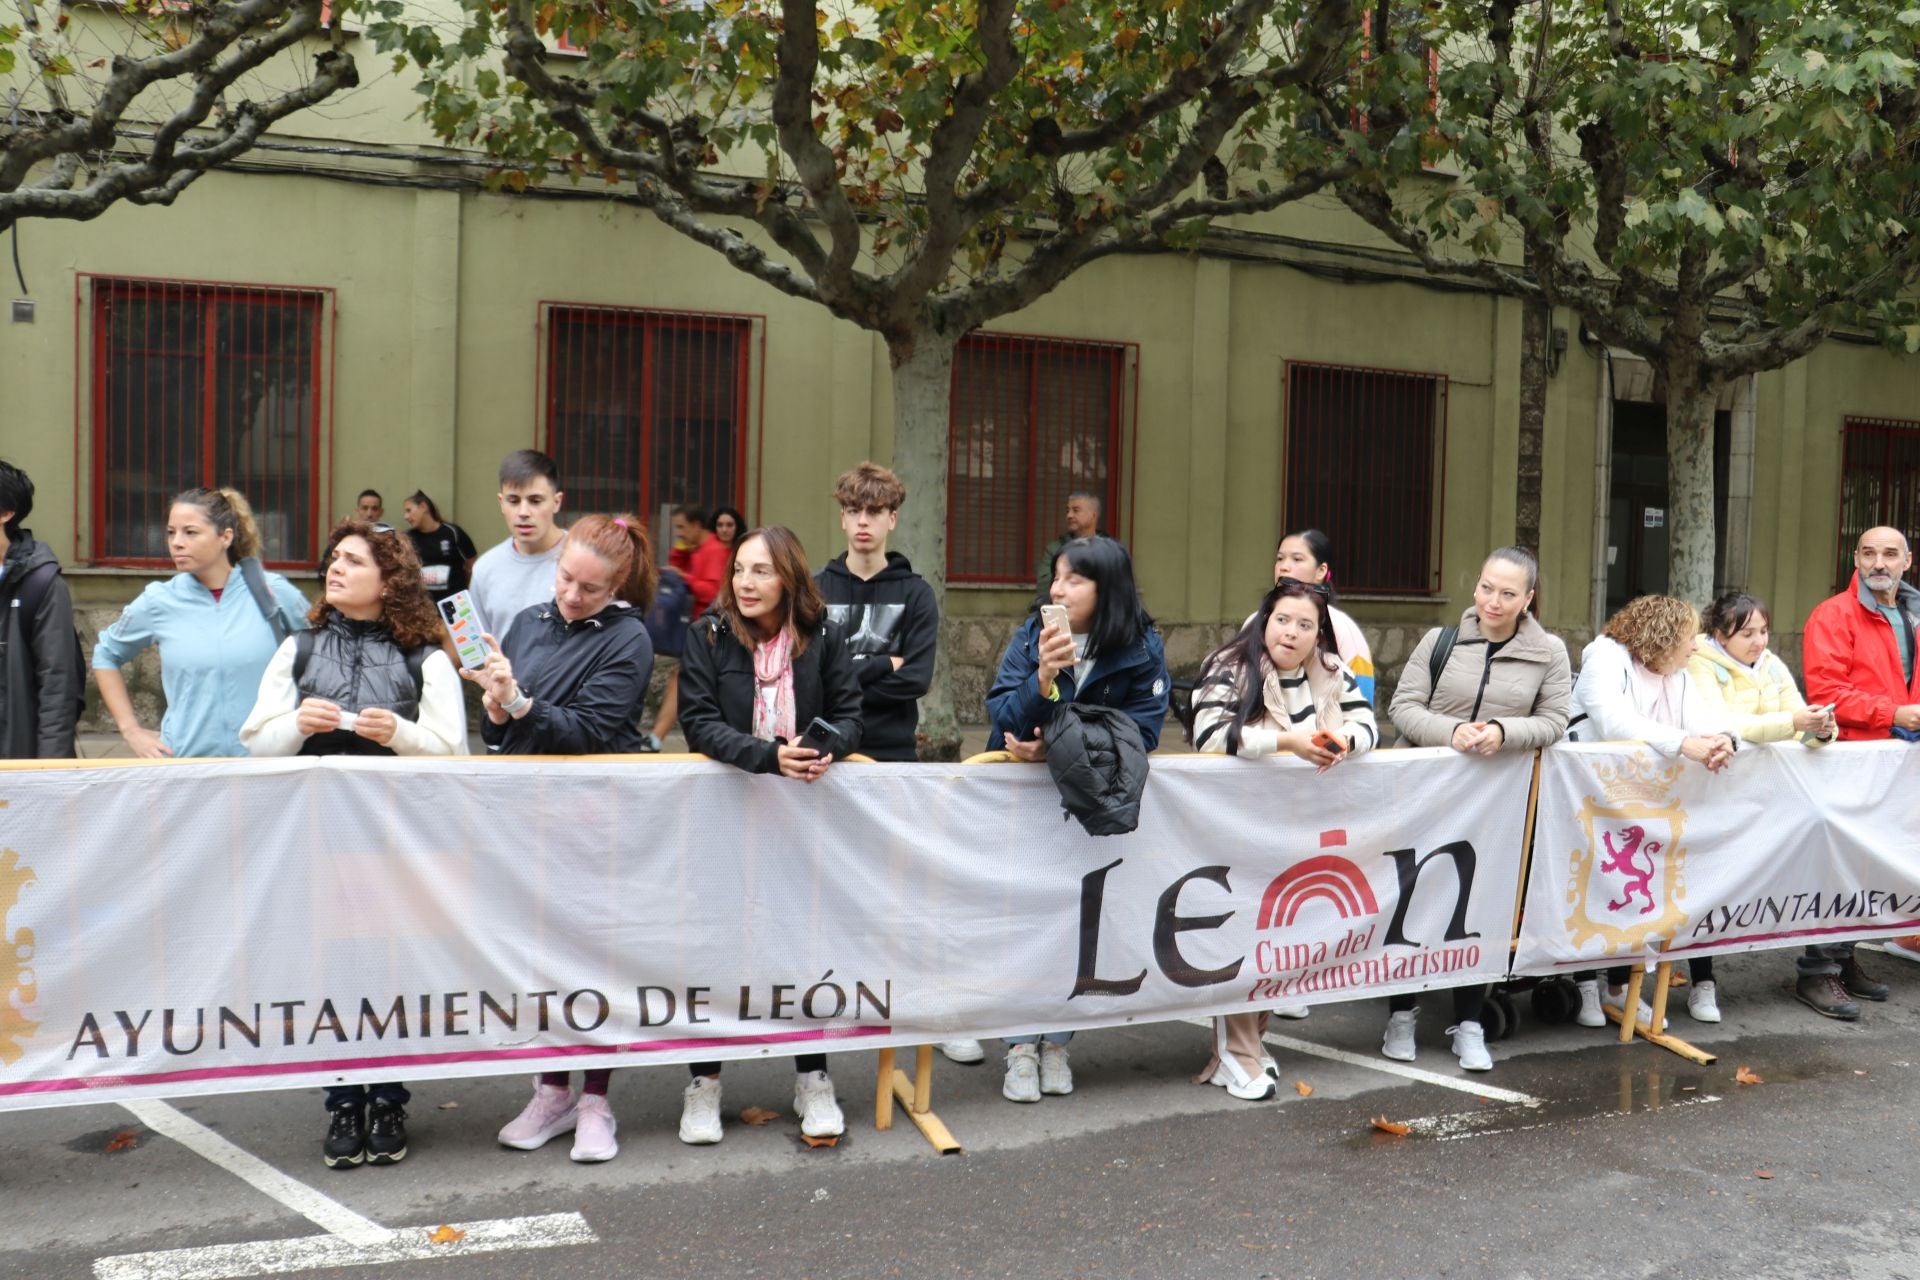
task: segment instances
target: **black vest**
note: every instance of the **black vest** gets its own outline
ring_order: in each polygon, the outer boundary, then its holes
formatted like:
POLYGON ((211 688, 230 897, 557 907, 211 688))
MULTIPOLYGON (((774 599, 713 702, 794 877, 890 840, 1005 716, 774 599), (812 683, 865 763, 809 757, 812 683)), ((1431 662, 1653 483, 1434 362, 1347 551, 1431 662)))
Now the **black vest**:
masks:
MULTIPOLYGON (((395 642, 384 622, 353 621, 336 612, 329 615, 324 624, 311 633, 311 649, 302 670, 296 656, 296 700, 312 697, 323 699, 353 713, 372 708, 389 709, 396 717, 418 721, 421 691, 406 652, 395 642)), ((338 729, 310 736, 301 748, 300 755, 394 755, 393 751, 355 733, 338 729)))

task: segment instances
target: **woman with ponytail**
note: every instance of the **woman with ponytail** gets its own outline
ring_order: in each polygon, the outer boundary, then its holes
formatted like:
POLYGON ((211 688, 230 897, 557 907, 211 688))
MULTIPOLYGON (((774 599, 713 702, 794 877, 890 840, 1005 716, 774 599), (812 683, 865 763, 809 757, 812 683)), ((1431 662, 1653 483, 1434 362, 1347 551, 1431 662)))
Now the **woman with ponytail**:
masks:
POLYGON ((167 546, 177 573, 165 581, 150 584, 100 636, 91 660, 103 701, 129 747, 141 758, 241 756, 247 754, 237 735, 256 699, 268 663, 286 635, 306 627, 307 599, 291 582, 259 567, 260 539, 249 504, 236 490, 190 489, 172 500, 166 528, 167 546), (140 725, 120 669, 153 645, 159 649, 166 709, 157 733, 140 725))
MULTIPOLYGON (((554 599, 525 609, 512 622, 504 648, 484 636, 491 653, 482 671, 462 673, 483 688, 483 738, 490 749, 508 754, 592 755, 641 751, 638 726, 655 656, 643 621, 657 584, 657 570, 645 527, 637 517, 592 515, 579 520, 568 530, 557 561, 554 599)), ((586 1070, 582 1093, 571 1093, 567 1071, 543 1072, 524 1111, 499 1132, 498 1141, 513 1149, 534 1150, 562 1132, 576 1134, 570 1157, 578 1163, 607 1161, 617 1156, 616 1127, 607 1099, 611 1068, 586 1070)))

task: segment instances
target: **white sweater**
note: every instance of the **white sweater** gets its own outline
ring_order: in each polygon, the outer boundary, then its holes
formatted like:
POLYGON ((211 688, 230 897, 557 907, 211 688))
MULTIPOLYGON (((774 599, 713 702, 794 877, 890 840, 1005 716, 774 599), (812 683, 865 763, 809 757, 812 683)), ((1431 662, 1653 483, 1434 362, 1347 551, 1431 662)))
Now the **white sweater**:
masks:
MULTIPOLYGON (((388 746, 398 755, 443 756, 468 754, 467 716, 459 678, 443 649, 429 654, 422 667, 423 686, 419 722, 396 716, 396 729, 388 746)), ((295 641, 290 638, 278 648, 264 673, 256 703, 239 732, 240 741, 255 758, 297 755, 308 737, 297 728, 297 706, 300 699, 292 675, 295 641)))
POLYGON ((1581 669, 1573 689, 1568 739, 1576 741, 1642 741, 1664 756, 1677 757, 1687 736, 1726 733, 1739 740, 1724 713, 1716 714, 1702 698, 1686 669, 1662 678, 1639 666, 1625 647, 1608 636, 1600 636, 1583 650, 1581 669))

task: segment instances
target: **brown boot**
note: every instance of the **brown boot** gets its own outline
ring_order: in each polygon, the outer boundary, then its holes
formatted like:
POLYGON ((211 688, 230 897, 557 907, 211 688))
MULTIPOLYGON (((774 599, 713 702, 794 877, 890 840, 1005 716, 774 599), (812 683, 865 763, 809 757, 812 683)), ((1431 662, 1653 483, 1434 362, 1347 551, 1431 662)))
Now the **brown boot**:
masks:
POLYGON ((1861 1013, 1860 1006, 1850 995, 1838 974, 1801 975, 1796 984, 1796 996, 1800 1001, 1824 1016, 1847 1021, 1858 1020, 1861 1013))

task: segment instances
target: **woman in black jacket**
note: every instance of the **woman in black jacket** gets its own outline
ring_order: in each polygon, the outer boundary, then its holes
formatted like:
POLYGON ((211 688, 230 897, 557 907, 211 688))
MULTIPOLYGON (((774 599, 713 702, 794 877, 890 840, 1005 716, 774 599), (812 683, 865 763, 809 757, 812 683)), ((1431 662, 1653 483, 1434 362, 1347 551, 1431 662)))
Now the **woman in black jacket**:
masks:
MULTIPOLYGON (((710 612, 694 624, 682 658, 680 720, 689 745, 695 751, 752 773, 774 774, 811 783, 824 776, 834 759, 856 751, 860 739, 862 694, 843 635, 830 623, 798 537, 782 526, 751 530, 735 543, 730 571, 710 612), (816 717, 832 725, 824 752, 799 743, 816 717)), ((795 1107, 807 1137, 837 1136, 845 1130, 823 1053, 796 1056, 795 1107)), ((684 1096, 680 1138, 689 1144, 709 1144, 721 1141, 719 1062, 692 1063, 693 1079, 684 1096)))
MULTIPOLYGON (((490 635, 483 637, 492 652, 481 672, 464 674, 484 689, 482 737, 490 749, 509 754, 582 754, 633 753, 641 750, 638 723, 651 674, 654 653, 643 620, 658 581, 649 538, 637 517, 592 515, 577 521, 569 531, 557 563, 554 600, 525 609, 514 621, 503 652, 490 635)), ((611 1068, 585 1070, 582 1094, 571 1094, 567 1071, 544 1072, 537 1080, 532 1101, 497 1136, 503 1146, 533 1151, 560 1133, 575 1132, 571 1158, 577 1162, 603 1162, 617 1155, 616 1126, 606 1097, 611 1068)))

